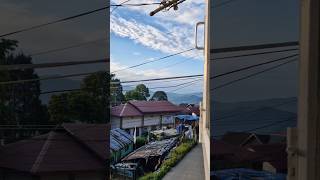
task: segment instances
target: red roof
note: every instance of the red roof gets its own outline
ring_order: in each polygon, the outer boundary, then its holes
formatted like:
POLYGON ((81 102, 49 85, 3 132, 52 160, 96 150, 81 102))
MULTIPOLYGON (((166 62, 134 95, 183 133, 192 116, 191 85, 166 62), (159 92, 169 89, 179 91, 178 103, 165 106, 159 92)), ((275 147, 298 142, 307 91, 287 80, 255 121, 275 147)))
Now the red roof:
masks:
POLYGON ((141 116, 145 114, 162 113, 174 113, 181 112, 181 107, 175 105, 168 101, 130 101, 126 103, 126 104, 113 107, 112 106, 111 115, 120 117, 137 116, 141 116))
POLYGON ((108 149, 109 143, 107 135, 109 127, 106 125, 70 124, 64 124, 62 129, 52 131, 47 134, 16 142, 0 148, 0 168, 6 168, 36 174, 50 172, 79 171, 101 171, 106 169, 106 160, 108 159, 109 153, 108 149))

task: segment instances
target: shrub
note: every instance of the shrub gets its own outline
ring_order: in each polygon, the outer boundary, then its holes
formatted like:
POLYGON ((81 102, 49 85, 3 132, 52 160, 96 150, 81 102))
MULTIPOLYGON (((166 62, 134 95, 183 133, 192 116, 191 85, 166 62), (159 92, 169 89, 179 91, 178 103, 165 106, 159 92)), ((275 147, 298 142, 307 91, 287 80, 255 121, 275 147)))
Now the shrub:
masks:
POLYGON ((147 138, 143 137, 137 137, 136 142, 136 148, 138 148, 146 144, 147 140, 147 138))

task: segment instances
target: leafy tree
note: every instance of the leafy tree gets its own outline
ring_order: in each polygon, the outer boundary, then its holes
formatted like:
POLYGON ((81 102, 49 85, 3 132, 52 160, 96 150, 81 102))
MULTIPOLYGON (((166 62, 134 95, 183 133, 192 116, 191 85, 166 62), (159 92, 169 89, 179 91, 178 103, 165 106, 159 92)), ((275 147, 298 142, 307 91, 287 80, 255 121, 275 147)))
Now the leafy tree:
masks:
POLYGON ((76 121, 91 123, 106 123, 109 119, 109 78, 110 78, 107 72, 102 71, 91 75, 84 78, 81 84, 81 90, 77 92, 61 93, 63 94, 52 96, 49 103, 49 107, 50 121, 59 124, 65 122, 78 122, 76 121))
MULTIPOLYGON (((47 123, 46 107, 42 105, 39 97, 40 95, 40 81, 35 81, 33 82, 28 82, 20 83, 9 85, 1 85, 0 88, 0 105, 2 110, 0 114, 0 119, 4 119, 5 123, 12 124, 32 124, 47 123)), ((11 53, 17 46, 17 41, 11 40, 6 40, 2 39, 0 43, 0 64, 3 65, 26 64, 32 64, 32 60, 30 56, 27 56, 23 54, 14 55, 11 53)), ((20 69, 16 70, 12 70, 8 71, 0 70, 1 81, 13 81, 29 79, 38 78, 38 76, 33 69, 20 69)))
POLYGON ((126 101, 133 100, 148 100, 146 99, 150 96, 149 91, 149 90, 144 84, 141 84, 137 85, 135 89, 128 91, 127 91, 125 95, 126 101))
POLYGON ((123 88, 121 84, 120 85, 120 80, 116 78, 114 74, 111 74, 110 78, 110 82, 112 83, 110 86, 110 101, 112 106, 115 106, 120 104, 124 102, 125 102, 125 97, 123 93, 123 88))
POLYGON ((156 91, 151 98, 150 101, 167 101, 168 99, 167 94, 163 91, 156 91))

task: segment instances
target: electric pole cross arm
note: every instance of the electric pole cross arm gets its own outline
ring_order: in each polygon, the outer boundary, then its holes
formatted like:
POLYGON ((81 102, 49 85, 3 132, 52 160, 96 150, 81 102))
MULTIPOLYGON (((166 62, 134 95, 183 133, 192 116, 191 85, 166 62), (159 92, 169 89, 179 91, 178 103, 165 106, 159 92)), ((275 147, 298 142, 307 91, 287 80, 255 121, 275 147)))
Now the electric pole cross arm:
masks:
POLYGON ((158 8, 151 12, 150 11, 150 16, 152 16, 159 12, 163 10, 168 10, 173 7, 175 9, 173 10, 178 10, 178 4, 180 4, 186 0, 163 0, 158 8))

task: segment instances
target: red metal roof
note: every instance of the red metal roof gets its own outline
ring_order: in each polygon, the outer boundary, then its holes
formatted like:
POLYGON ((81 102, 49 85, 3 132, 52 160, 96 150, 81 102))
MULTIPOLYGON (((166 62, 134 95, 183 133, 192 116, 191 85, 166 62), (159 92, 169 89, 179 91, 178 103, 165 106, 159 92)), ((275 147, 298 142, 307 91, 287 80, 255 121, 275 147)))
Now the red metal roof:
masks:
POLYGON ((181 107, 175 105, 168 101, 130 101, 126 103, 126 104, 113 107, 112 106, 111 115, 120 117, 137 116, 141 116, 145 114, 160 113, 177 113, 182 111, 181 107))
POLYGON ((103 170, 107 167, 106 163, 109 156, 109 152, 108 149, 109 143, 107 135, 109 129, 108 125, 69 124, 64 124, 61 130, 52 131, 47 134, 16 142, 0 148, 0 167, 36 174, 50 172, 77 171, 99 171, 103 170))

